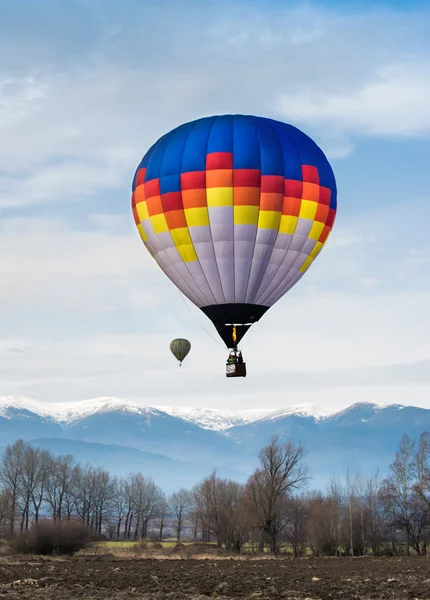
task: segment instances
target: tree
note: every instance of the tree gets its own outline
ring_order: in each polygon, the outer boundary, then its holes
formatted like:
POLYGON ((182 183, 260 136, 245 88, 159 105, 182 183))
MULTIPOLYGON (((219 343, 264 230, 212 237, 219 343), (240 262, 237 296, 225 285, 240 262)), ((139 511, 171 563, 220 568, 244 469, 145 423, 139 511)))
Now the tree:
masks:
POLYGON ((346 479, 345 483, 346 495, 348 510, 349 538, 349 546, 352 558, 354 556, 354 515, 357 505, 357 496, 359 485, 358 475, 351 476, 348 468, 347 470, 346 479))
POLYGON ((130 474, 125 480, 124 484, 125 504, 125 524, 124 531, 123 535, 124 539, 130 539, 131 528, 135 512, 135 508, 137 499, 137 482, 135 474, 130 474))
POLYGON ((142 502, 140 507, 141 527, 141 538, 143 539, 147 538, 148 532, 148 526, 151 519, 159 516, 164 496, 163 491, 155 483, 151 477, 145 477, 142 490, 142 502))
POLYGON ((182 488, 177 492, 173 492, 169 501, 169 507, 174 519, 177 536, 177 541, 180 541, 185 518, 188 514, 192 507, 192 498, 190 492, 184 488, 182 488))
POLYGON ((164 493, 163 493, 161 497, 160 496, 159 517, 159 532, 158 537, 160 541, 161 542, 163 538, 163 531, 165 523, 165 518, 167 514, 168 510, 168 501, 164 493))
POLYGON ((21 439, 16 441, 13 445, 8 445, 0 461, 0 480, 3 486, 8 490, 10 497, 10 501, 8 505, 10 509, 9 522, 9 529, 12 534, 14 531, 15 520, 17 505, 22 483, 22 466, 24 461, 25 442, 21 439))
POLYGON ((249 509, 245 503, 245 486, 237 482, 231 480, 215 478, 215 483, 217 490, 218 506, 217 533, 218 541, 225 546, 228 551, 240 552, 246 538, 249 528, 249 509))
POLYGON ((303 488, 309 479, 307 466, 303 462, 305 450, 301 445, 295 446, 291 443, 279 444, 277 436, 273 436, 270 444, 261 451, 259 455, 260 468, 255 471, 248 481, 247 485, 249 506, 254 514, 256 521, 261 533, 260 544, 260 551, 262 551, 266 540, 270 545, 271 553, 279 554, 279 538, 286 525, 286 501, 293 491, 298 491, 303 488))
POLYGON ((113 487, 112 502, 113 516, 116 521, 116 538, 120 540, 121 526, 126 513, 126 504, 125 483, 123 478, 114 478, 112 486, 113 487))
POLYGON ((49 467, 51 474, 49 480, 49 484, 47 487, 47 499, 52 509, 52 513, 54 521, 62 519, 64 509, 68 501, 68 497, 72 492, 72 487, 74 471, 74 459, 72 455, 65 455, 53 458, 49 467))
POLYGON ((94 500, 95 522, 93 532, 101 537, 103 523, 107 517, 113 497, 113 487, 111 478, 108 472, 103 469, 99 468, 94 471, 94 500))
POLYGON ((306 546, 306 528, 308 512, 308 501, 306 497, 299 495, 295 495, 287 499, 286 513, 288 515, 285 534, 287 540, 291 545, 293 549, 293 554, 295 558, 304 555, 306 546))
POLYGON ((308 504, 306 530, 308 541, 313 554, 316 556, 325 555, 331 556, 335 555, 338 548, 337 536, 333 529, 330 517, 332 513, 331 499, 326 497, 320 492, 311 492, 308 497, 308 504))
POLYGON ((39 455, 37 465, 38 463, 38 469, 36 474, 33 488, 31 494, 31 498, 33 506, 35 523, 38 523, 41 508, 46 496, 46 491, 49 481, 50 472, 49 471, 49 467, 52 462, 52 454, 46 450, 42 450, 39 455))
POLYGON ((35 510, 35 520, 38 521, 38 513, 44 497, 44 493, 48 475, 47 466, 51 456, 47 451, 40 450, 39 448, 34 448, 28 444, 24 444, 22 449, 21 478, 21 500, 22 504, 21 509, 22 515, 20 527, 21 531, 29 529, 29 524, 30 510, 32 503, 35 510))
POLYGON ((410 547, 414 548, 419 555, 421 551, 421 544, 423 531, 427 518, 426 512, 422 510, 423 507, 422 502, 417 501, 416 486, 416 473, 417 459, 415 442, 405 435, 402 438, 399 449, 396 454, 395 459, 390 466, 390 473, 384 484, 385 489, 384 492, 385 499, 391 503, 394 509, 394 514, 397 524, 406 532, 406 542, 407 554, 410 555, 410 547))
POLYGON ((381 546, 384 540, 383 514, 382 503, 381 486, 378 471, 375 475, 368 477, 365 481, 363 492, 364 524, 364 530, 367 542, 371 547, 373 555, 376 556, 380 554, 381 546))

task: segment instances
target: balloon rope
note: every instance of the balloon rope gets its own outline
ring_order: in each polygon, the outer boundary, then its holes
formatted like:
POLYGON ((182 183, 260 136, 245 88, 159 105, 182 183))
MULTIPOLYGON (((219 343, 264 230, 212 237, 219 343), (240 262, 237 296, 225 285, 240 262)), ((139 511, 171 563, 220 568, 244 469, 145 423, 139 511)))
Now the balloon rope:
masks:
POLYGON ((192 312, 190 308, 186 302, 181 292, 179 290, 178 292, 179 294, 186 307, 190 313, 193 318, 193 321, 197 321, 197 322, 206 334, 216 343, 225 349, 224 345, 220 343, 217 339, 212 336, 199 321, 192 312))

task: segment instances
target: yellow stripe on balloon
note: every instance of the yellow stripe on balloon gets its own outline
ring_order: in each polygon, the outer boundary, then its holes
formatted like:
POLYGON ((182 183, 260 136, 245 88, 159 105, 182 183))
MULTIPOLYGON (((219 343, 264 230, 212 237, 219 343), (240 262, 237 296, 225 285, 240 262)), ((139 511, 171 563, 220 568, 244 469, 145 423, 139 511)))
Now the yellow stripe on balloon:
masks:
POLYGON ((192 246, 192 242, 188 227, 183 227, 185 228, 179 228, 175 229, 170 232, 174 242, 176 246, 191 244, 192 246))
POLYGON ((278 230, 280 225, 281 215, 281 211, 265 211, 260 210, 258 224, 258 229, 271 229, 278 230))
POLYGON ((257 225, 258 221, 259 207, 257 206, 239 206, 235 205, 234 208, 234 225, 257 225))
POLYGON ((301 268, 300 267, 300 272, 304 273, 309 268, 312 263, 314 259, 313 257, 309 256, 308 256, 304 262, 301 268))
POLYGON ((233 187, 220 187, 218 188, 207 188, 206 192, 207 200, 207 207, 229 206, 233 206, 233 187))
POLYGON ((288 215, 282 215, 281 217, 279 229, 279 233, 282 234, 294 234, 296 227, 298 219, 299 218, 294 216, 288 215))
POLYGON ((190 234, 188 227, 174 229, 170 232, 174 243, 181 257, 184 262, 190 262, 197 261, 198 259, 190 234))
POLYGON ((136 204, 136 210, 139 217, 140 221, 143 221, 149 218, 148 210, 146 201, 143 201, 136 204))
POLYGON ((208 211, 206 207, 195 208, 185 209, 184 212, 188 227, 205 226, 209 226, 209 218, 208 211))
POLYGON ((312 250, 309 255, 309 257, 315 258, 319 254, 323 247, 323 245, 321 242, 317 241, 316 244, 312 250))
POLYGON ((137 227, 139 234, 143 242, 147 241, 148 237, 145 232, 143 228, 142 224, 138 224, 137 227))
POLYGON ((324 228, 325 224, 317 221, 315 221, 312 226, 310 231, 308 235, 309 238, 314 240, 318 240, 324 228))
POLYGON ((151 220, 154 230, 154 232, 157 234, 164 232, 169 231, 169 228, 164 214, 159 214, 157 215, 153 215, 151 218, 150 216, 151 220))
POLYGON ((318 203, 313 201, 307 200, 302 200, 300 207, 300 211, 299 216, 301 218, 305 218, 310 220, 314 220, 318 206, 318 203))
POLYGON ((193 245, 191 244, 187 244, 178 246, 177 245, 177 249, 180 255, 184 262, 191 262, 196 261, 199 259, 198 258, 193 245))

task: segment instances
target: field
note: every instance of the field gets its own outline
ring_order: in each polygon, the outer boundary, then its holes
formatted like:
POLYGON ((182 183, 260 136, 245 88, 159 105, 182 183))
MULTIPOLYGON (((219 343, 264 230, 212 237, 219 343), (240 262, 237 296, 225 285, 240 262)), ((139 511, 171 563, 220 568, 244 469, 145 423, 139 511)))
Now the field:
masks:
POLYGON ((243 559, 204 557, 196 559, 132 557, 96 555, 56 558, 5 556, 0 557, 0 597, 5 599, 46 600, 70 600, 75 598, 85 600, 173 600, 246 599, 314 600, 383 599, 398 600, 430 598, 430 559, 425 557, 313 559, 243 559))

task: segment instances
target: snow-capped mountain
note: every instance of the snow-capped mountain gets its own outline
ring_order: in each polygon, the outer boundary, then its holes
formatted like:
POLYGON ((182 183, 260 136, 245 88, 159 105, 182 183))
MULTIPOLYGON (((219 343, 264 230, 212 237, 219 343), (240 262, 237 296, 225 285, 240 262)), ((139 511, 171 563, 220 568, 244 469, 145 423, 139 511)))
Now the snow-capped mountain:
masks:
POLYGON ((158 484, 169 490, 176 486, 191 486, 215 468, 220 476, 244 481, 256 466, 259 451, 269 442, 272 435, 277 434, 280 442, 304 443, 307 453, 306 459, 315 478, 314 485, 324 485, 331 476, 342 476, 347 468, 359 468, 364 473, 374 472, 377 467, 383 475, 392 460, 404 433, 415 439, 424 431, 430 431, 430 410, 411 406, 358 403, 335 412, 310 405, 298 405, 279 410, 252 410, 236 412, 188 407, 154 406, 141 405, 118 398, 106 397, 72 403, 46 403, 23 397, 6 396, 0 399, 0 456, 6 446, 20 438, 35 445, 61 454, 70 453, 78 460, 100 466, 118 475, 141 471, 154 477, 158 484))
POLYGON ((49 403, 18 396, 2 396, 0 400, 0 416, 8 418, 17 411, 26 411, 62 424, 70 424, 97 413, 117 411, 147 415, 155 415, 161 412, 194 424, 204 429, 216 431, 225 431, 229 428, 267 419, 274 420, 293 414, 297 414, 318 417, 318 408, 311 405, 301 405, 293 406, 283 409, 261 409, 233 411, 205 408, 157 405, 153 406, 142 405, 114 397, 103 397, 69 403, 49 403))
MULTIPOLYGON (((179 407, 164 405, 142 405, 119 398, 111 397, 103 397, 67 403, 48 403, 25 397, 17 396, 2 396, 0 400, 0 417, 9 418, 17 411, 27 411, 40 417, 50 419, 60 424, 70 424, 95 414, 107 413, 117 411, 149 416, 163 413, 197 425, 203 429, 222 432, 234 427, 241 426, 260 421, 276 421, 292 415, 312 418, 319 420, 334 417, 339 418, 353 408, 347 407, 339 411, 334 411, 318 405, 309 403, 294 405, 281 409, 255 409, 232 411, 208 408, 188 407, 179 407)), ((382 410, 388 404, 358 403, 362 408, 368 407, 372 414, 382 410)))
POLYGON ((71 423, 97 413, 116 411, 123 411, 147 415, 156 413, 156 409, 144 405, 142 406, 117 398, 111 397, 102 397, 70 403, 49 403, 40 401, 25 397, 15 396, 4 396, 0 398, 0 416, 6 418, 10 418, 14 411, 26 411, 44 418, 48 418, 59 423, 71 423))
POLYGON ((178 407, 162 405, 157 405, 153 407, 166 413, 196 424, 205 429, 217 431, 225 431, 231 427, 240 426, 258 421, 269 420, 274 421, 290 415, 297 415, 321 419, 336 413, 338 411, 331 411, 319 406, 308 403, 296 405, 281 409, 255 409, 235 411, 228 411, 224 410, 192 407, 178 407))
POLYGON ((236 412, 192 407, 177 407, 160 405, 156 405, 155 408, 168 414, 193 423, 205 429, 217 431, 225 431, 231 427, 243 425, 254 421, 264 417, 271 412, 263 409, 258 410, 245 410, 236 412))

